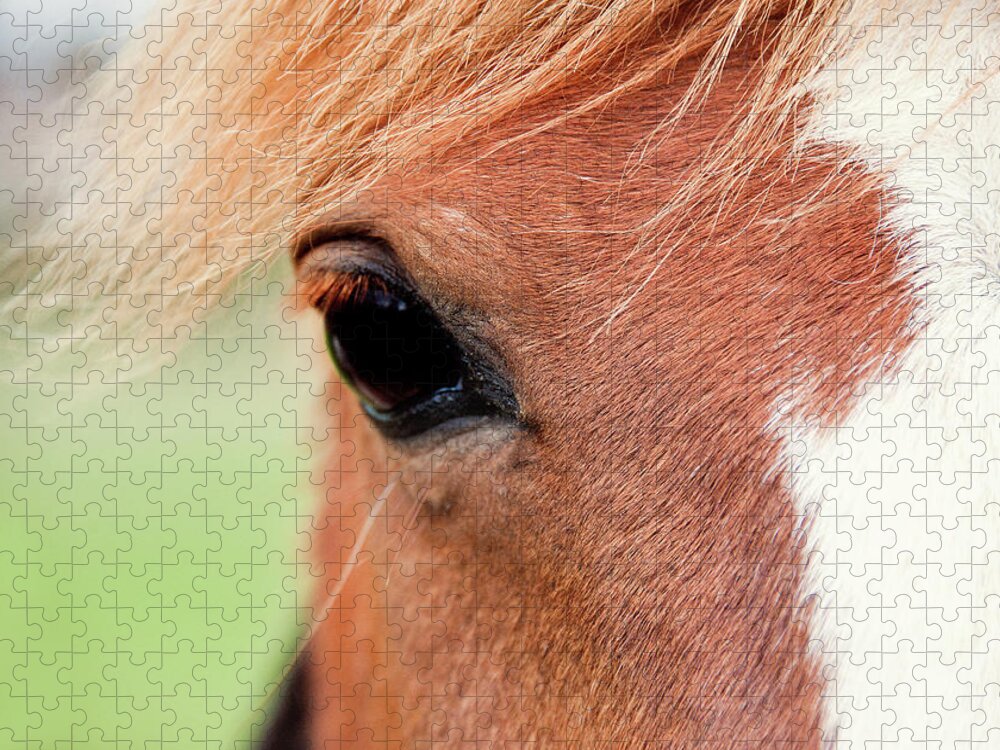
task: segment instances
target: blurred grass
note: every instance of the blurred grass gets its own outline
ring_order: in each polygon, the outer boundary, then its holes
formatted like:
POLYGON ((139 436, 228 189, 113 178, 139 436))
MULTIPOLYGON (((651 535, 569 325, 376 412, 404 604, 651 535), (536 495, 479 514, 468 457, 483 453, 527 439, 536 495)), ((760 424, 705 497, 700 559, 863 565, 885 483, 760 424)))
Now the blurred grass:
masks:
POLYGON ((0 324, 5 362, 0 363, 0 617, 0 747, 51 748, 245 747, 266 720, 265 696, 294 655, 296 638, 306 615, 303 582, 311 497, 308 471, 311 451, 301 414, 309 399, 309 339, 298 337, 295 323, 284 320, 280 287, 290 272, 283 265, 276 275, 248 286, 232 307, 177 333, 188 340, 175 359, 168 356, 133 379, 113 375, 122 358, 94 351, 69 356, 70 366, 53 364, 43 339, 34 340, 30 328, 0 324))

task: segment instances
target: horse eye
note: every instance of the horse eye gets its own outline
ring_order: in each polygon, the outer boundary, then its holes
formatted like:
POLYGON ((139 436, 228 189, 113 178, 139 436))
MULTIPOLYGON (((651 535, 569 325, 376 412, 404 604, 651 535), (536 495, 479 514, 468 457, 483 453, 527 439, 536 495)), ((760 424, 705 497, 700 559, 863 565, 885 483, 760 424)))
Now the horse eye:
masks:
POLYGON ((462 383, 461 357, 452 337, 426 308, 379 284, 367 283, 356 293, 326 313, 326 331, 331 354, 344 376, 372 408, 380 412, 390 412, 443 390, 460 388, 462 383))
POLYGON ((374 275, 360 273, 336 294, 328 295, 323 304, 329 351, 343 378, 359 395, 363 409, 382 432, 392 438, 412 437, 457 417, 495 415, 503 412, 489 396, 488 379, 483 379, 483 371, 463 349, 426 303, 413 294, 374 275))

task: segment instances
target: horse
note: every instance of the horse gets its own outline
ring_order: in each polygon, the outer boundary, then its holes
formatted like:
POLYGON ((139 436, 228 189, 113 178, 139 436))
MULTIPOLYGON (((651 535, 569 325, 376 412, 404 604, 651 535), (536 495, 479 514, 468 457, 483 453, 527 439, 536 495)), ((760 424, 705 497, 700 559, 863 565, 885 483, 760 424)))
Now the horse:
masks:
POLYGON ((988 747, 1000 737, 1000 511, 994 499, 1000 442, 996 374, 1000 369, 1000 12, 989 3, 780 0, 478 2, 261 0, 252 4, 174 3, 155 16, 162 38, 147 39, 108 72, 90 113, 104 145, 71 242, 47 253, 38 295, 84 277, 99 290, 105 325, 155 327, 212 307, 237 273, 289 256, 327 428, 316 440, 318 497, 313 535, 314 625, 302 644, 288 703, 269 740, 274 747, 612 747, 988 747))

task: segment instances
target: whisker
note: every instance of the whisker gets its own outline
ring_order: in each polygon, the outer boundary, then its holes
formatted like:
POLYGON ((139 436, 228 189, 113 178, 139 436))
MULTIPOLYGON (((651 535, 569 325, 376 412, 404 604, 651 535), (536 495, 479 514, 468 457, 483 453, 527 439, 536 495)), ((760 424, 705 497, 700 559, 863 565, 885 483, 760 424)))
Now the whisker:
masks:
POLYGON ((401 538, 399 547, 396 551, 386 575, 386 586, 388 587, 390 583, 393 570, 405 544, 407 538, 414 525, 425 502, 425 493, 421 493, 418 497, 406 519, 404 519, 404 530, 401 538))
MULTIPOLYGON (((345 563, 345 567, 349 565, 357 567, 357 555, 369 536, 376 520, 381 514, 388 498, 398 482, 398 476, 388 482, 384 490, 377 498, 349 553, 348 559, 353 559, 354 563, 345 563)), ((329 612, 334 602, 341 595, 351 573, 344 573, 337 584, 318 609, 314 608, 314 621, 316 618, 316 612, 329 612)), ((306 644, 310 644, 328 619, 324 616, 318 623, 306 641, 306 644)))

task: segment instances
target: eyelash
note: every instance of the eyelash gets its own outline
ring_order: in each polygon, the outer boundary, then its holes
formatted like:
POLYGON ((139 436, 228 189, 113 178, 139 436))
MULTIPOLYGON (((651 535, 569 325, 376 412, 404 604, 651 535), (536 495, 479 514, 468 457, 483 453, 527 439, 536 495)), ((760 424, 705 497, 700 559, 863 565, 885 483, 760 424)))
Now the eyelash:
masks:
POLYGON ((352 274, 330 273, 328 274, 315 274, 321 278, 315 279, 307 278, 304 296, 308 305, 314 308, 322 314, 326 314, 336 306, 352 303, 366 294, 371 283, 371 277, 366 274, 352 274))

